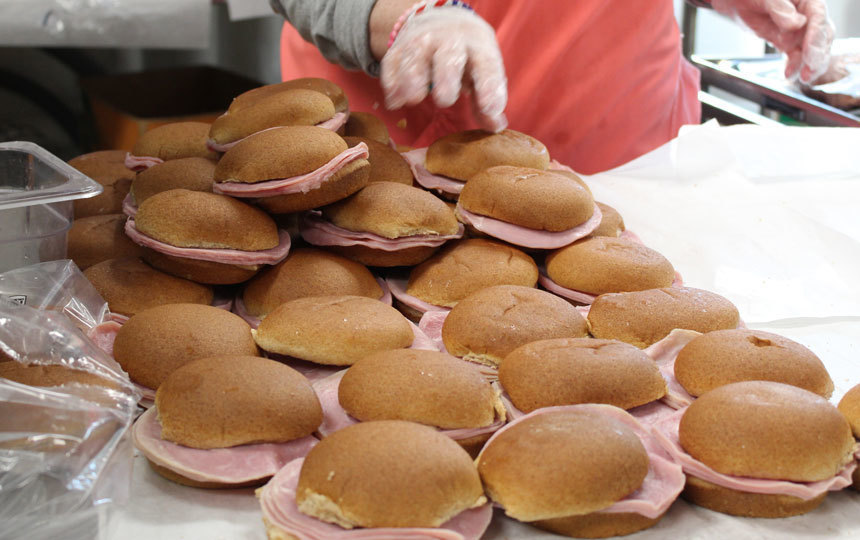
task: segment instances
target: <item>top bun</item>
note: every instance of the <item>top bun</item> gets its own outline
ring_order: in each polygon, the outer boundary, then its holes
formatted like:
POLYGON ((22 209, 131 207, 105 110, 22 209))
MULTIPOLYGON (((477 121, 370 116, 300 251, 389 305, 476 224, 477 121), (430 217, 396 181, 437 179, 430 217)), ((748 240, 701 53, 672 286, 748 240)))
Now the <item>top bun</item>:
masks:
POLYGON ((141 135, 132 149, 131 154, 137 156, 150 156, 159 158, 165 161, 190 157, 199 157, 211 159, 217 159, 217 154, 206 147, 210 125, 203 122, 188 122, 172 123, 153 128, 141 135))
POLYGON ((851 426, 855 437, 860 438, 860 383, 849 390, 840 401, 838 405, 838 409, 845 417, 851 426))
POLYGON ((245 92, 234 98, 227 111, 234 113, 256 103, 263 99, 286 90, 300 89, 316 91, 325 95, 331 100, 337 112, 348 112, 348 100, 340 86, 326 79, 308 77, 290 80, 279 83, 262 86, 245 92))
POLYGON ((459 206, 470 212, 532 229, 554 232, 566 231, 587 221, 594 213, 594 201, 587 189, 572 179, 556 172, 508 166, 498 166, 478 172, 466 183, 459 197, 459 206))
POLYGON ((530 256, 512 246, 494 241, 482 239, 464 239, 449 244, 441 251, 411 271, 407 288, 407 293, 429 303, 441 306, 452 307, 465 297, 483 288, 496 285, 516 285, 528 287, 535 287, 538 277, 537 266, 530 256))
POLYGON ((724 329, 736 328, 740 321, 737 309, 730 301, 719 295, 708 291, 686 287, 669 287, 642 291, 605 294, 600 296, 592 303, 588 316, 589 329, 595 338, 620 340, 642 348, 649 346, 663 338, 676 328, 693 330, 704 333, 724 329))
POLYGON ((701 396, 688 407, 681 420, 679 430, 680 443, 687 452, 716 471, 727 475, 806 482, 813 482, 833 477, 852 458, 854 442, 849 424, 834 406, 820 396, 793 386, 773 382, 748 381, 721 386, 701 396))
POLYGON ((374 140, 384 145, 388 146, 390 141, 390 136, 387 128, 384 122, 378 116, 365 112, 353 111, 345 125, 343 133, 344 137, 360 137, 374 140))
POLYGON ((285 442, 310 435, 322 423, 322 410, 318 399, 306 378, 294 369, 272 360, 249 356, 218 356, 193 361, 179 368, 168 376, 157 390, 155 401, 162 430, 162 438, 192 448, 223 448, 246 444, 285 442))
POLYGON ((74 383, 93 385, 119 390, 116 384, 109 379, 88 371, 70 368, 63 365, 50 365, 24 364, 10 359, 9 361, 0 361, 0 378, 31 386, 44 387, 51 387, 74 383))
POLYGON ((500 165, 546 169, 549 164, 549 157, 546 147, 534 138, 513 130, 507 129, 496 134, 480 130, 471 130, 449 134, 437 140, 428 147, 424 165, 430 173, 447 176, 456 179, 465 181, 484 169, 500 165))
POLYGON ((643 245, 627 239, 600 236, 586 238, 547 254, 546 267, 547 274, 554 282, 563 287, 596 295, 612 292, 636 291, 670 286, 674 279, 674 269, 670 262, 658 252, 643 245))
POLYGON ((486 500, 476 468, 469 455, 454 441, 430 427, 403 421, 377 421, 359 423, 340 430, 325 438, 307 454, 300 474, 296 495, 299 511, 325 521, 336 523, 344 527, 437 527, 463 511, 484 504, 486 500))
POLYGON ((648 471, 650 459, 637 434, 620 420, 592 409, 564 408, 539 412, 520 420, 501 431, 486 445, 477 460, 479 473, 491 498, 503 506, 506 514, 521 521, 533 521, 591 513, 608 507, 640 487, 648 471))
POLYGON ((368 147, 369 156, 366 160, 370 163, 369 182, 394 182, 412 186, 414 178, 408 163, 399 153, 388 145, 369 138, 356 136, 343 136, 349 147, 354 147, 363 141, 368 147))
POLYGON ((618 237, 625 229, 623 219, 616 209, 601 202, 595 202, 600 209, 602 214, 601 221, 597 228, 592 232, 591 236, 618 237))
POLYGON ((586 322, 576 309, 568 302, 550 293, 527 287, 508 285, 483 288, 461 300, 449 313, 442 327, 442 337, 445 347, 451 354, 475 362, 496 366, 514 349, 529 342, 545 339, 587 336, 586 322))
POLYGON ((122 212, 122 202, 129 191, 131 183, 136 174, 125 166, 125 157, 127 152, 120 150, 106 150, 81 155, 69 160, 68 164, 88 176, 103 186, 103 193, 94 197, 74 200, 73 205, 75 218, 97 215, 113 214, 122 212))
POLYGON ((68 234, 67 251, 68 257, 74 261, 82 271, 105 260, 122 257, 136 257, 144 253, 145 249, 132 241, 123 231, 128 217, 124 214, 105 214, 86 217, 74 220, 68 234))
POLYGON ((407 420, 444 429, 487 427, 495 422, 496 412, 504 410, 495 390, 479 371, 461 360, 440 352, 423 350, 400 349, 371 354, 356 362, 344 375, 339 385, 338 394, 341 406, 353 417, 362 421, 377 420, 407 420))
POLYGON ((730 383, 751 380, 774 381, 802 388, 826 398, 830 397, 834 388, 833 382, 819 358, 807 348, 787 338, 767 332, 745 329, 732 329, 710 332, 696 337, 679 352, 674 365, 674 374, 679 383, 693 396, 699 396, 714 388, 730 383))
POLYGON ((138 173, 132 182, 131 189, 135 203, 139 205, 148 198, 158 193, 172 189, 185 189, 193 191, 212 192, 214 173, 217 164, 211 159, 195 157, 172 160, 153 166, 138 173))
POLYGON ((247 313, 257 317, 263 317, 281 304, 299 298, 317 296, 341 296, 345 295, 362 296, 378 300, 384 295, 380 286, 369 270, 361 264, 329 252, 310 248, 301 248, 291 251, 285 260, 265 270, 246 284, 243 294, 243 300, 247 313))

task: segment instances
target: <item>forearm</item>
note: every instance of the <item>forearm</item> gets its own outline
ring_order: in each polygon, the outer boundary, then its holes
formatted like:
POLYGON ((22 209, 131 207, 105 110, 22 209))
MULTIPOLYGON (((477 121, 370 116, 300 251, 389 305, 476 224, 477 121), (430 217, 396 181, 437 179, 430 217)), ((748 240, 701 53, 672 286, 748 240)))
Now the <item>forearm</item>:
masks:
POLYGON ((370 46, 373 57, 379 62, 386 52, 388 42, 393 26, 404 12, 416 3, 416 0, 377 0, 371 12, 368 26, 370 46))

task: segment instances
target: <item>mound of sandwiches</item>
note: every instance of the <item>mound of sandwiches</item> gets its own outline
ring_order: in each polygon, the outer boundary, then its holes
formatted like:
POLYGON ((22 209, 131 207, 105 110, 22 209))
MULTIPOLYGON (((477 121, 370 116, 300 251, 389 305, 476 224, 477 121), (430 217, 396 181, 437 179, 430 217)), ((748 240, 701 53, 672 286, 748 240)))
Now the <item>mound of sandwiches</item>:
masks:
MULTIPOLYGON (((144 132, 132 152, 96 152, 70 162, 106 186, 103 196, 77 203, 77 218, 69 237, 69 253, 108 303, 114 319, 92 330, 90 336, 116 359, 140 390, 146 409, 133 427, 133 441, 155 471, 172 481, 198 488, 257 486, 262 518, 271 539, 378 538, 478 539, 501 514, 547 531, 582 539, 624 535, 655 526, 679 496, 693 504, 735 516, 780 518, 814 511, 829 492, 860 484, 856 470, 860 432, 860 384, 832 406, 833 382, 819 358, 804 346, 781 336, 745 328, 736 306, 718 294, 685 286, 673 264, 630 232, 616 209, 595 200, 587 184, 570 169, 551 159, 543 143, 518 131, 452 133, 426 147, 398 152, 384 124, 370 113, 352 111, 340 87, 322 79, 301 79, 255 89, 237 97, 212 125, 185 121, 144 132)), ((15 362, 0 363, 0 377, 40 382, 15 362)))

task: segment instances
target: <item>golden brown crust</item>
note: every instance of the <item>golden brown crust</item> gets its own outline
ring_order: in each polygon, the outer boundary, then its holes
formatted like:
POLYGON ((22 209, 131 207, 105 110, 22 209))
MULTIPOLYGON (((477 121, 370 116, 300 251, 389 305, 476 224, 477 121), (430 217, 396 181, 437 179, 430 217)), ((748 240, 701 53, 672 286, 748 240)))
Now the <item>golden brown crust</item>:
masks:
POLYGON ((604 538, 631 534, 654 526, 663 516, 652 519, 636 513, 604 513, 597 512, 589 514, 563 517, 554 519, 531 522, 533 526, 559 534, 577 538, 604 538))
POLYGON ((177 257, 165 254, 149 249, 145 249, 141 256, 143 260, 157 269, 174 276, 200 283, 214 285, 227 285, 241 283, 255 276, 260 269, 261 265, 241 266, 177 257))
POLYGON ((503 285, 485 288, 463 299, 451 310, 442 327, 442 336, 446 349, 453 355, 492 365, 498 365, 511 351, 524 344, 544 339, 585 337, 587 333, 586 322, 573 306, 564 300, 547 292, 520 286, 503 285))
POLYGON ((131 316, 148 308, 171 303, 186 303, 210 305, 213 299, 213 291, 210 287, 164 273, 145 264, 138 258, 120 258, 104 261, 85 270, 84 275, 107 303, 111 312, 131 316))
POLYGON ((135 204, 139 205, 148 198, 158 193, 172 189, 185 189, 193 191, 212 192, 216 162, 209 159, 197 157, 192 157, 167 161, 144 170, 137 174, 131 185, 135 204))
POLYGON ((96 385, 112 389, 119 390, 118 386, 110 380, 94 373, 69 368, 62 365, 41 365, 31 364, 27 365, 14 361, 1 361, 0 366, 0 378, 31 386, 50 387, 73 383, 96 385))
POLYGON ((582 338, 578 339, 559 339, 536 341, 517 348, 505 357, 499 369, 499 379, 515 406, 526 413, 544 407, 585 403, 604 403, 627 409, 648 403, 665 396, 666 384, 653 360, 640 350, 628 344, 616 341, 582 338))
POLYGON ((337 519, 345 524, 364 527, 436 527, 463 511, 483 503, 484 498, 480 480, 472 460, 459 445, 433 428, 403 421, 378 421, 358 423, 331 434, 312 449, 305 459, 298 482, 297 501, 301 512, 317 517, 328 514, 329 520, 337 519))
POLYGON ((178 484, 196 488, 209 489, 234 489, 255 487, 265 484, 269 476, 238 484, 234 484, 215 482, 202 482, 185 477, 170 469, 157 464, 147 459, 147 461, 153 470, 165 478, 178 484))
POLYGON ((69 161, 70 165, 88 176, 103 186, 104 190, 100 195, 85 199, 77 199, 73 201, 75 219, 95 215, 114 214, 122 212, 122 202, 129 191, 131 183, 135 176, 134 172, 126 167, 124 163, 126 152, 122 150, 106 150, 81 155, 69 161))
POLYGON ((174 189, 153 195, 141 204, 135 217, 135 226, 141 233, 160 241, 177 247, 223 248, 247 251, 260 251, 276 247, 279 242, 277 227, 271 217, 259 209, 228 196, 181 189, 174 189))
POLYGON ((375 249, 364 246, 357 245, 355 246, 330 246, 330 250, 343 256, 365 265, 373 267, 386 267, 411 266, 422 263, 434 254, 440 248, 421 246, 393 251, 387 251, 375 249))
POLYGON ((495 391, 477 369, 454 357, 435 351, 402 349, 375 353, 361 358, 346 372, 340 383, 338 393, 340 404, 350 415, 362 421, 377 420, 406 420, 445 429, 473 428, 489 426, 495 422, 497 408, 501 406, 495 391))
POLYGON ((531 229, 558 232, 568 230, 585 222, 594 214, 594 201, 586 189, 570 178, 552 171, 545 171, 520 167, 500 166, 484 170, 471 177, 464 187, 459 198, 459 205, 467 211, 531 229))
POLYGON ((348 110, 348 100, 342 89, 336 84, 326 79, 306 77, 263 86, 247 91, 233 99, 228 110, 233 113, 255 103, 265 98, 285 90, 300 89, 311 90, 322 93, 330 98, 338 112, 344 112, 348 110))
POLYGON ((165 161, 189 157, 200 157, 210 159, 217 159, 217 154, 206 147, 210 125, 204 122, 189 122, 172 123, 156 127, 142 134, 138 139, 131 152, 132 155, 142 157, 146 156, 157 157, 165 161))
POLYGON ((860 438, 860 383, 850 389, 843 397, 838 404, 838 409, 845 417, 851 426, 855 437, 860 438))
POLYGON ((699 506, 727 514, 744 517, 779 518, 799 515, 812 511, 822 503, 827 494, 826 492, 812 499, 808 500, 786 495, 761 494, 738 491, 716 485, 696 477, 688 475, 682 497, 688 501, 699 506))
POLYGON ((384 293, 377 281, 366 267, 349 259, 319 249, 309 248, 293 249, 285 260, 265 270, 247 284, 243 293, 243 299, 247 313, 258 317, 264 316, 281 304, 299 298, 313 296, 336 296, 349 295, 380 299, 384 293))
POLYGON ((238 316, 218 308, 193 304, 169 304, 148 309, 134 316, 119 330, 114 343, 114 357, 129 374, 130 378, 137 383, 155 390, 174 370, 196 359, 221 355, 256 356, 259 352, 252 338, 250 326, 238 316))
POLYGON ((676 328, 689 329, 704 333, 724 329, 736 328, 740 322, 738 310, 729 300, 715 293, 687 287, 669 287, 660 289, 600 295, 593 303, 588 315, 588 321, 591 334, 596 338, 620 340, 644 348, 660 340, 676 328))
POLYGON ((600 202, 594 201, 600 209, 602 214, 601 221, 597 228, 592 232, 591 236, 618 237, 626 229, 622 217, 615 208, 600 202))
POLYGON ((485 287, 497 285, 516 285, 528 287, 535 287, 538 277, 538 269, 532 258, 517 248, 500 242, 481 239, 465 239, 447 244, 440 252, 411 271, 407 288, 407 293, 429 303, 441 306, 452 307, 465 297, 485 287))
POLYGON ((316 91, 305 89, 286 89, 260 98, 238 109, 232 109, 217 118, 213 123, 208 133, 208 137, 220 145, 236 141, 255 134, 260 131, 279 126, 313 126, 332 118, 335 113, 334 104, 326 95, 316 91))
POLYGON ((624 238, 602 237, 588 237, 549 253, 546 258, 546 274, 555 282, 563 287, 596 295, 613 292, 639 291, 671 286, 676 272, 670 262, 658 252, 641 244, 624 238))
POLYGON ((453 133, 440 138, 428 147, 425 166, 430 173, 447 176, 456 179, 466 181, 481 171, 494 166, 505 165, 538 169, 546 169, 549 164, 549 156, 545 146, 534 138, 519 132, 507 129, 495 134, 480 130, 472 130, 453 133))
POLYGON ((357 296, 325 296, 300 298, 282 304, 265 317, 254 334, 254 339, 264 350, 322 364, 333 365, 351 365, 368 354, 379 351, 409 347, 414 339, 413 331, 407 320, 392 307, 373 299, 357 296))
POLYGON ((369 182, 375 182, 383 181, 399 183, 411 186, 413 185, 413 175, 407 162, 399 153, 386 144, 365 137, 349 136, 343 136, 349 147, 353 147, 363 141, 368 147, 369 153, 368 161, 370 165, 369 182))
POLYGON ((377 116, 367 112, 353 111, 344 127, 344 137, 358 137, 370 139, 378 142, 394 151, 389 145, 390 137, 388 130, 384 122, 377 116))
POLYGON ((442 235, 452 235, 458 232, 458 222, 450 208, 430 193, 422 189, 390 182, 376 182, 368 185, 347 199, 328 206, 322 209, 323 215, 335 225, 353 231, 370 232, 388 238, 425 234, 442 235))
POLYGON ((308 380, 299 372, 277 361, 251 356, 219 356, 195 360, 180 367, 167 376, 159 387, 155 399, 163 439, 188 447, 210 449, 250 444, 287 442, 310 435, 322 423, 322 411, 319 401, 308 380))
POLYGON ((832 478, 852 458, 854 441, 849 424, 839 411, 824 398, 802 389, 776 382, 748 381, 721 386, 701 396, 688 407, 680 422, 679 433, 680 443, 689 454, 718 472, 729 475, 806 482, 811 482, 832 478))
POLYGON ((483 450, 477 462, 478 471, 490 497, 503 506, 507 515, 522 521, 532 521, 584 514, 607 508, 640 487, 647 473, 649 465, 648 455, 638 436, 624 423, 608 415, 592 411, 556 410, 521 420, 498 435, 483 450))
POLYGON ((699 396, 712 389, 729 383, 752 380, 774 381, 802 388, 826 398, 830 397, 834 388, 832 380, 820 359, 811 351, 799 343, 778 335, 761 331, 745 329, 731 329, 706 333, 694 339, 679 352, 674 365, 675 378, 693 396, 699 396))
POLYGON ((368 184, 370 166, 366 160, 360 159, 348 163, 329 178, 318 188, 311 190, 306 193, 296 193, 258 199, 257 203, 268 212, 279 214, 308 210, 338 201, 348 197, 368 184))
POLYGON ((76 219, 73 223, 68 234, 67 254, 82 271, 100 262, 113 258, 141 256, 145 249, 133 242, 124 232, 124 226, 128 216, 124 214, 105 214, 76 219))

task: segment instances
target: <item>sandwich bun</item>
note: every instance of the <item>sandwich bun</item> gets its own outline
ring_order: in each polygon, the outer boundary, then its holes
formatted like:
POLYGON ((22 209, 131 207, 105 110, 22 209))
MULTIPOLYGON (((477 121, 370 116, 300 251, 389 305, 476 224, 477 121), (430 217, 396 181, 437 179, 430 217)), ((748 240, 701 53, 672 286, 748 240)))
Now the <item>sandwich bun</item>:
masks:
POLYGON ((147 156, 156 157, 164 161, 190 157, 200 157, 213 160, 217 159, 217 154, 206 147, 210 125, 209 123, 188 121, 171 123, 152 128, 141 135, 132 149, 131 154, 140 157, 147 156))
POLYGON ((22 384, 39 387, 49 387, 62 386, 68 384, 79 384, 94 385, 116 390, 121 390, 113 381, 91 372, 67 367, 62 365, 23 364, 12 360, 7 357, 5 361, 0 361, 0 378, 22 384))
POLYGON ((124 232, 124 228, 127 218, 126 214, 103 214, 76 219, 69 230, 67 242, 67 254, 82 271, 101 262, 114 258, 141 256, 146 250, 132 241, 124 232))
POLYGON ((389 132, 384 122, 377 116, 367 112, 352 111, 343 129, 343 133, 344 137, 356 137, 364 139, 371 139, 389 147, 390 139, 389 132))
POLYGON ((324 94, 331 100, 337 112, 347 112, 349 108, 347 97, 341 88, 335 83, 326 79, 321 78, 305 77, 263 86, 247 91, 233 99, 228 109, 229 112, 236 112, 256 103, 265 98, 282 92, 286 90, 293 90, 297 89, 310 90, 324 94))
POLYGON ((368 162, 370 163, 369 182, 394 182, 412 186, 414 178, 408 163, 400 154, 388 145, 367 137, 357 136, 343 136, 349 147, 353 147, 362 142, 367 145, 369 152, 368 162))
POLYGON ((139 205, 144 201, 155 194, 173 189, 185 189, 193 191, 212 192, 216 163, 212 160, 199 157, 188 157, 169 161, 153 166, 138 173, 132 182, 131 189, 135 204, 139 205))
POLYGON ((103 186, 103 193, 94 197, 83 199, 77 199, 73 201, 75 219, 94 215, 115 214, 122 212, 122 202, 129 191, 131 183, 136 174, 125 166, 125 158, 126 152, 122 150, 104 150, 81 155, 69 160, 68 164, 94 180, 103 186))
POLYGON ((430 173, 447 176, 458 180, 467 181, 480 171, 496 166, 505 165, 538 169, 546 169, 549 164, 549 155, 545 146, 534 138, 513 130, 507 129, 496 134, 480 130, 461 131, 447 135, 437 140, 428 147, 424 166, 430 173))
MULTIPOLYGON (((856 438, 860 438, 860 385, 856 385, 847 392, 840 401, 838 405, 838 409, 848 421, 856 438)), ((860 467, 853 472, 853 485, 854 489, 860 491, 860 467)), ((860 458, 859 453, 855 453, 855 458, 860 458)))
POLYGON ((597 228, 592 232, 591 236, 618 237, 625 229, 623 218, 616 209, 604 203, 595 201, 595 203, 600 208, 602 215, 601 221, 597 228))

